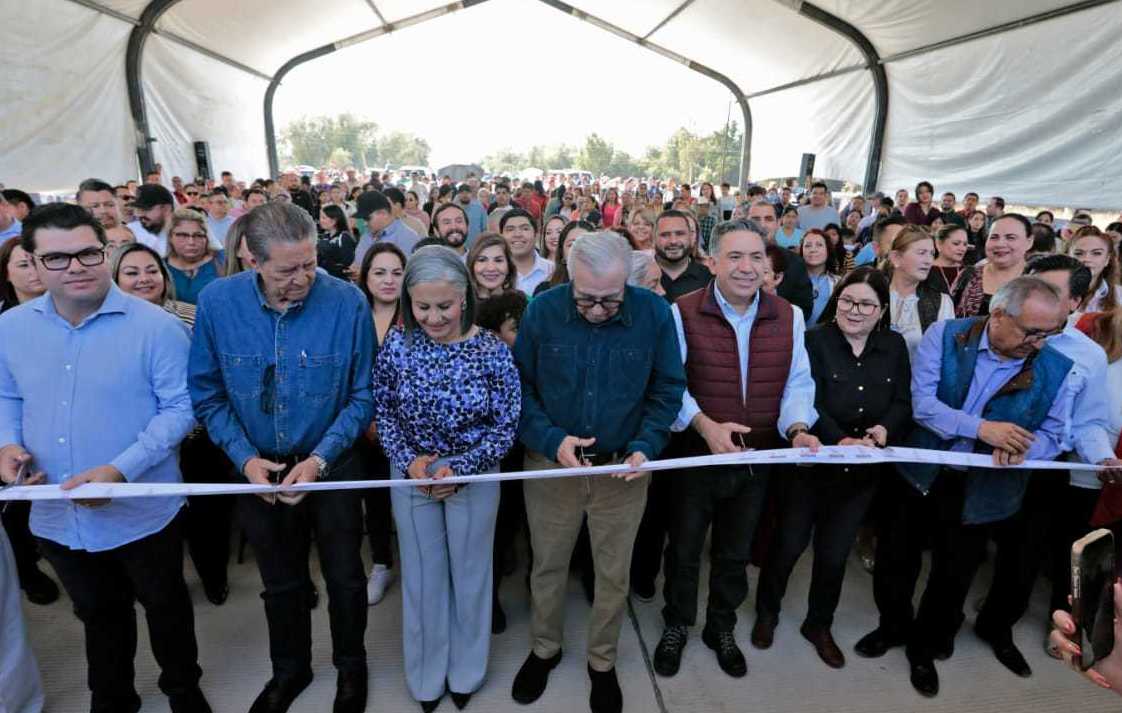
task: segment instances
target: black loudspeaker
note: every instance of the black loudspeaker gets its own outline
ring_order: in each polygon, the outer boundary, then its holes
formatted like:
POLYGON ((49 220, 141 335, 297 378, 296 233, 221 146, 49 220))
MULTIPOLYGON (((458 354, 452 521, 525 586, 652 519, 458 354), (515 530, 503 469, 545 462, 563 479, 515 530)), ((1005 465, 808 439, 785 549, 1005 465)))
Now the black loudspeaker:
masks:
POLYGON ((816 155, 809 153, 802 154, 801 166, 799 176, 800 180, 804 180, 813 176, 814 172, 815 161, 816 155))
POLYGON ((206 179, 213 179, 208 141, 196 141, 194 144, 194 151, 197 168, 197 172, 196 177, 206 179))

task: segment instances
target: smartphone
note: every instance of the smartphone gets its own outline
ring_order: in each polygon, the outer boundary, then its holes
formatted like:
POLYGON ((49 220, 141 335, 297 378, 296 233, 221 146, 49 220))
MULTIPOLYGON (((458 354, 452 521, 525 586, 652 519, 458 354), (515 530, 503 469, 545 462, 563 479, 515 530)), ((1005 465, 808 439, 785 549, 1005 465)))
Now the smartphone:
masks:
POLYGON ((1113 585, 1116 579, 1114 559, 1114 540, 1112 532, 1106 529, 1099 529, 1073 543, 1071 558, 1072 586, 1072 614, 1076 629, 1074 640, 1081 648, 1082 656, 1072 661, 1082 670, 1087 670, 1097 662, 1109 656, 1114 646, 1114 608, 1113 585))

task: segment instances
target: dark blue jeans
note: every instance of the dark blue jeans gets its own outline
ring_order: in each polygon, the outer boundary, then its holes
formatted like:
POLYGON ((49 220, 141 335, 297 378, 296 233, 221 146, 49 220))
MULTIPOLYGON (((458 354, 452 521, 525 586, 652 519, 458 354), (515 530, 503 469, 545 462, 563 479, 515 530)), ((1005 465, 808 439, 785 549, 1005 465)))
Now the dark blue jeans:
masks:
MULTIPOLYGON (((269 627, 270 653, 275 678, 287 680, 311 675, 311 614, 308 606, 309 558, 311 535, 314 529, 321 567, 329 598, 329 615, 334 665, 341 671, 366 671, 364 637, 367 619, 366 580, 360 553, 363 530, 360 494, 354 491, 328 491, 308 494, 299 504, 292 506, 279 502, 271 505, 256 496, 239 496, 240 521, 253 548, 265 590, 262 595, 269 627)), ((332 471, 331 479, 360 479, 358 459, 351 453, 344 454, 332 471)))
POLYGON ((663 617, 668 626, 680 625, 691 626, 696 622, 700 559, 707 532, 712 524, 711 547, 711 566, 706 626, 716 631, 732 630, 736 622, 736 611, 748 594, 747 568, 753 538, 764 503, 768 481, 767 471, 759 466, 752 472, 745 466, 735 467, 709 467, 678 473, 672 482, 674 516, 671 523, 666 554, 663 617))
POLYGON ((138 600, 145 609, 152 650, 161 671, 158 682, 161 690, 169 696, 188 692, 197 686, 201 676, 191 601, 184 581, 182 528, 184 516, 182 511, 163 530, 112 550, 91 553, 83 550, 73 550, 46 539, 38 539, 41 549, 54 568, 74 605, 74 611, 84 626, 89 688, 92 694, 91 709, 94 713, 117 713, 140 710, 141 701, 134 687, 134 661, 137 644, 137 631, 134 605, 138 600))

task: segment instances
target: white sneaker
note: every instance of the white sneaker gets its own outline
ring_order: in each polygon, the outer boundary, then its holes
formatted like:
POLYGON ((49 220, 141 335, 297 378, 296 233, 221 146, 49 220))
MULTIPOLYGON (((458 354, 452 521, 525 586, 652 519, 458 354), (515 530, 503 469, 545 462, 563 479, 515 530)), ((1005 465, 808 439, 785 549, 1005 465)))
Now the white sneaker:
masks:
POLYGON ((374 564, 373 569, 368 582, 367 589, 368 604, 372 606, 378 604, 384 597, 387 590, 391 585, 395 578, 394 571, 383 564, 374 564))

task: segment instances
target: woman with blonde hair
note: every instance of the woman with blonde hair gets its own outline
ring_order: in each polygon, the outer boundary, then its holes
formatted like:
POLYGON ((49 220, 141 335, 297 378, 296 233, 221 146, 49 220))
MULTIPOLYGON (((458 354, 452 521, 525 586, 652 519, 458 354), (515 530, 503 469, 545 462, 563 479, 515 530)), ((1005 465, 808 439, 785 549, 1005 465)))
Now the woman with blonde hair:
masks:
POLYGON ((165 262, 179 301, 194 305, 202 289, 215 280, 225 275, 225 253, 220 250, 213 250, 210 246, 210 234, 206 219, 193 210, 181 209, 173 213, 169 229, 167 253, 165 262))
POLYGON ((954 318, 954 306, 950 297, 931 286, 926 282, 934 263, 936 252, 934 239, 926 228, 918 225, 906 225, 894 238, 890 251, 882 268, 890 277, 890 310, 885 316, 892 328, 903 336, 912 361, 924 333, 930 325, 937 321, 954 318))
POLYGON ((1079 261, 1091 271, 1092 281, 1089 291, 1082 301, 1078 311, 1083 313, 1108 312, 1117 309, 1122 303, 1122 288, 1119 284, 1119 266, 1112 239, 1096 227, 1088 225, 1079 228, 1074 234, 1068 245, 1067 253, 1079 261))
POLYGON ((650 208, 636 208, 631 213, 627 226, 634 239, 634 248, 641 250, 653 250, 656 219, 655 213, 650 208))

